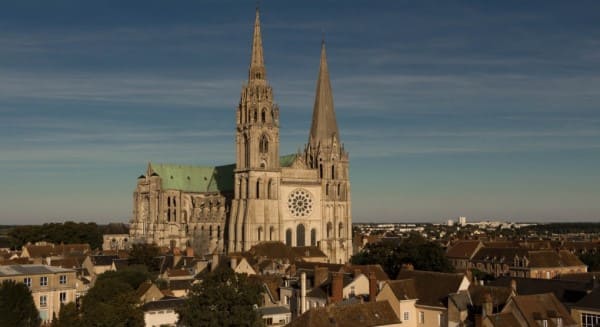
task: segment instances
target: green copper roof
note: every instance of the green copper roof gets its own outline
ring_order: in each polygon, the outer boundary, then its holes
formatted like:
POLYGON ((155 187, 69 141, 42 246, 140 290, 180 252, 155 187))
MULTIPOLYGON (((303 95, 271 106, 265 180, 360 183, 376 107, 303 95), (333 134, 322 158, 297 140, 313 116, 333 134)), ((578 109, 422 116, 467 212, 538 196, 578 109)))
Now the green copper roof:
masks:
POLYGON ((280 167, 290 167, 295 159, 296 158, 296 154, 292 154, 288 155, 282 156, 280 158, 280 167))
MULTIPOLYGON (((162 187, 163 190, 171 189, 197 193, 210 192, 233 192, 234 188, 234 176, 235 164, 226 165, 213 167, 209 166, 198 166, 171 164, 157 164, 151 163, 150 166, 153 171, 161 177, 162 187)), ((294 161, 296 154, 293 154, 280 157, 280 167, 289 167, 294 161)))
POLYGON ((151 164, 151 169, 161 177, 162 185, 162 189, 173 189, 188 192, 227 192, 233 191, 233 172, 235 164, 214 167, 206 166, 198 166, 167 164, 151 164))

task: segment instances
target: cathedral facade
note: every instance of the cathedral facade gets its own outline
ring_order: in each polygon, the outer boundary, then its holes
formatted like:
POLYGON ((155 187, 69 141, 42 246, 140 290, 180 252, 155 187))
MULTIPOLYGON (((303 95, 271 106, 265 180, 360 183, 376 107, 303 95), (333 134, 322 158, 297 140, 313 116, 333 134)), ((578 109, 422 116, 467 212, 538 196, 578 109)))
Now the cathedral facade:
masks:
POLYGON ((139 176, 133 198, 133 216, 129 233, 134 240, 174 247, 192 247, 199 253, 225 253, 245 251, 255 244, 265 241, 280 241, 291 246, 318 246, 328 257, 331 263, 346 263, 352 254, 352 230, 349 170, 349 156, 341 143, 334 108, 325 47, 323 42, 310 132, 304 149, 295 154, 281 156, 279 146, 279 108, 274 101, 273 89, 268 82, 263 53, 259 11, 255 20, 248 80, 243 87, 235 115, 236 125, 235 140, 236 164, 211 167, 150 163, 143 175, 139 176))

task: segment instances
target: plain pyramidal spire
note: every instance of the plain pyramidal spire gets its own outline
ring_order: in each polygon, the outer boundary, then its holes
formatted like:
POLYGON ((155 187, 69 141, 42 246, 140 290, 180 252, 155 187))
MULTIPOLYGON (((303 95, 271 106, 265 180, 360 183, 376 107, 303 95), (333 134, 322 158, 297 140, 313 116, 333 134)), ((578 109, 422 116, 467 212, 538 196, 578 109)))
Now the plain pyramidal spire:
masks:
POLYGON ((334 109, 333 96, 328 69, 325 42, 323 39, 321 50, 320 66, 318 75, 315 100, 314 105, 311 129, 309 139, 309 143, 314 145, 318 144, 325 145, 334 140, 339 144, 339 133, 334 109))
POLYGON ((263 53, 262 40, 260 24, 260 17, 259 10, 257 7, 256 13, 253 36, 252 50, 250 66, 249 73, 249 80, 262 80, 266 79, 266 70, 265 70, 263 53))

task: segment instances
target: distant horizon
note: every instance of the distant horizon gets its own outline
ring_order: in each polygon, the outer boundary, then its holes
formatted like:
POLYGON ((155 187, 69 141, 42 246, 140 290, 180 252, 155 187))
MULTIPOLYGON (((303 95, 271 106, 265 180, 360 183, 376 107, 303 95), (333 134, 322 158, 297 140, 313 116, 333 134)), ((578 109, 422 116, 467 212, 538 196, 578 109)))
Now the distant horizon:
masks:
MULTIPOLYGON (((567 3, 559 1, 531 2, 417 2, 305 1, 301 3, 267 0, 260 2, 266 74, 280 109, 281 154, 294 153, 307 142, 315 91, 321 41, 325 38, 340 138, 349 154, 353 220, 405 220, 441 223, 454 217, 512 217, 531 222, 600 221, 600 46, 600 2, 567 3)), ((6 2, 0 15, 0 221, 8 223, 39 224, 61 217, 83 217, 96 222, 131 216, 136 178, 145 171, 148 162, 211 165, 234 163, 235 107, 248 72, 255 3, 230 0, 164 2, 157 0, 83 2, 72 0, 30 3, 6 2)))
MULTIPOLYGON (((587 220, 557 221, 520 221, 500 219, 477 219, 469 220, 467 217, 467 225, 469 224, 487 222, 502 222, 520 224, 555 224, 559 223, 564 224, 590 223, 595 224, 600 224, 600 221, 596 220, 592 220, 586 221, 587 220)), ((129 221, 105 221, 105 222, 89 220, 82 220, 66 219, 64 220, 55 220, 43 221, 38 223, 14 224, 4 223, 0 224, 0 227, 13 226, 18 226, 41 225, 48 223, 63 223, 67 222, 84 223, 95 223, 99 225, 118 224, 122 224, 129 225, 129 221)), ((446 224, 448 220, 438 221, 371 221, 353 220, 352 224, 446 224)), ((455 227, 460 225, 456 219, 453 219, 455 227)))

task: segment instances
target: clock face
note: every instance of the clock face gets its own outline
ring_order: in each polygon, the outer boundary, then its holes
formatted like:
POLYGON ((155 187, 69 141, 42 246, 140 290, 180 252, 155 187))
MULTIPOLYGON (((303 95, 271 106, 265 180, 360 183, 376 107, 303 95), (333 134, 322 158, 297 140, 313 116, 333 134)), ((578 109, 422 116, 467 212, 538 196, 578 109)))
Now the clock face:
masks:
POLYGON ((289 195, 288 200, 288 207, 292 215, 296 217, 309 217, 312 211, 313 201, 311 194, 307 190, 301 189, 296 189, 289 195))

